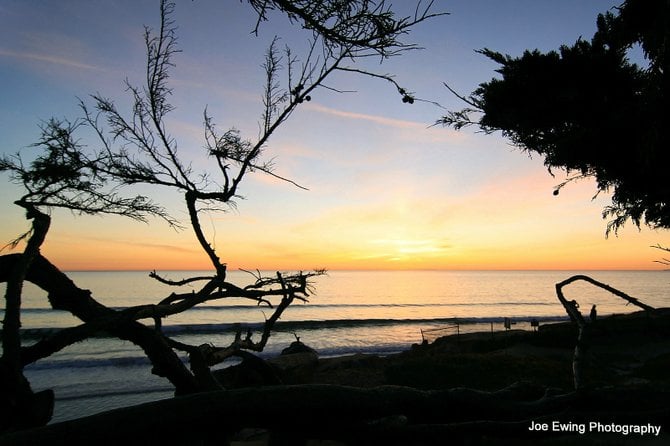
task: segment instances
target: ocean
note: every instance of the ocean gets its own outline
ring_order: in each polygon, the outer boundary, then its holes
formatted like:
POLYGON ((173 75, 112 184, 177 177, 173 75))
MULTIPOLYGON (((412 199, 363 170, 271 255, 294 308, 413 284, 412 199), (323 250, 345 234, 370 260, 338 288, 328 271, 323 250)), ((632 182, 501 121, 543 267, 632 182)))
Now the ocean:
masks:
MULTIPOLYGON (((584 274, 614 287, 654 307, 670 307, 670 271, 334 271, 313 279, 315 291, 307 303, 296 302, 285 311, 262 356, 267 357, 278 354, 299 336, 301 341, 314 348, 323 357, 362 353, 389 354, 408 349, 411 345, 443 335, 476 331, 502 331, 504 318, 510 318, 513 328, 530 330, 530 319, 536 319, 542 324, 568 319, 555 294, 555 284, 575 274, 584 274)), ((56 393, 56 406, 53 421, 62 421, 114 408, 170 397, 173 390, 167 381, 150 373, 151 366, 139 348, 129 342, 107 337, 96 337, 77 344, 27 367, 25 373, 35 391, 50 388, 56 393)), ((228 299, 209 303, 164 320, 164 331, 179 341, 196 345, 207 343, 224 346, 230 343, 237 328, 259 330, 269 310, 244 299, 228 299)), ((108 306, 118 308, 157 302, 175 290, 152 279, 144 272, 69 272, 70 276, 79 287, 91 290, 95 299, 108 306)), ((55 329, 78 324, 78 320, 68 313, 50 309, 44 292, 27 283, 25 288, 22 309, 24 343, 29 344, 55 329)), ((564 289, 567 298, 577 300, 586 316, 594 303, 600 315, 628 313, 637 309, 603 290, 581 281, 564 289)), ((228 273, 228 280, 238 285, 253 283, 253 277, 241 270, 228 273)), ((166 272, 165 276, 175 280, 201 274, 201 272, 166 272)))

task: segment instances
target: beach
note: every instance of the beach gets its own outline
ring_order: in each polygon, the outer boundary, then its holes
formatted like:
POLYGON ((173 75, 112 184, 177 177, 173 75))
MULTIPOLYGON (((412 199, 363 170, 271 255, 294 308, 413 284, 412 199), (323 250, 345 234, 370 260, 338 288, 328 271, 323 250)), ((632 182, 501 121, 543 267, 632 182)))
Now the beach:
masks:
MULTIPOLYGON (((321 278, 309 303, 289 308, 261 357, 274 368, 282 386, 333 386, 337 388, 376 389, 394 387, 430 392, 461 388, 492 393, 523 383, 561 393, 572 392, 572 356, 578 332, 553 294, 553 283, 569 277, 572 272, 337 272, 321 278), (315 350, 313 355, 281 355, 297 339, 315 350), (530 325, 534 319, 539 327, 530 325)), ((165 380, 152 374, 150 365, 137 346, 103 335, 79 343, 25 368, 34 390, 53 389, 57 398, 53 426, 117 409, 123 411, 129 406, 163 404, 173 400, 173 390, 165 380)), ((602 310, 597 361, 607 360, 612 367, 594 367, 593 383, 600 387, 604 385, 667 390, 667 351, 663 331, 651 330, 662 338, 627 338, 631 327, 619 316, 611 316, 617 323, 606 330, 607 309, 630 313, 632 308, 590 287, 578 286, 570 291, 586 309, 595 302, 602 310)), ((257 327, 263 319, 263 309, 237 301, 207 305, 179 318, 168 318, 163 329, 173 338, 196 345, 207 342, 225 345, 236 330, 257 327)), ((141 299, 158 299, 166 292, 140 272, 70 273, 76 281, 116 309, 135 304, 141 299)), ((666 307, 666 273, 658 272, 594 272, 594 276, 624 289, 653 306, 666 307)), ((28 289, 26 293, 24 336, 27 341, 76 322, 69 314, 48 309, 44 297, 28 289)), ((216 372, 227 388, 241 390, 268 386, 256 374, 243 371, 244 364, 226 363, 216 372), (247 382, 234 382, 230 375, 243 376, 247 382)))
MULTIPOLYGON (((369 405, 369 411, 381 410, 375 401, 379 394, 392 406, 397 404, 408 412, 401 417, 380 419, 379 423, 391 423, 382 430, 403 432, 412 425, 417 407, 436 407, 434 400, 468 402, 472 407, 440 406, 459 422, 455 424, 416 428, 416 442, 383 444, 448 444, 440 442, 423 442, 440 432, 452 434, 456 445, 466 440, 471 444, 576 444, 661 444, 668 440, 668 400, 670 381, 666 373, 670 360, 670 312, 665 310, 651 317, 643 312, 605 318, 599 321, 593 336, 591 355, 597 359, 589 367, 589 392, 576 394, 572 386, 571 363, 577 331, 571 323, 546 324, 537 331, 517 330, 455 334, 439 338, 431 343, 413 345, 408 350, 390 355, 360 354, 323 358, 308 350, 280 355, 267 360, 283 382, 269 386, 261 381, 231 384, 224 400, 204 395, 158 401, 89 417, 87 421, 77 420, 53 425, 42 434, 55 435, 63 429, 85 429, 93 436, 97 427, 143 413, 149 425, 155 411, 158 424, 164 425, 167 409, 187 411, 179 415, 192 422, 199 417, 217 417, 201 413, 206 408, 231 416, 226 401, 237 401, 233 413, 243 413, 251 407, 255 413, 279 416, 271 410, 274 398, 290 398, 296 411, 293 432, 306 422, 317 423, 322 409, 337 418, 349 412, 358 404, 369 405), (483 420, 487 420, 476 433, 462 431, 479 409, 483 420), (544 407, 549 402, 563 408, 559 412, 535 413, 532 406, 544 407), (516 410, 504 411, 498 420, 491 418, 499 404, 510 404, 516 410), (357 400, 340 403, 337 394, 357 400), (265 403, 255 404, 253 399, 265 394, 265 403), (303 411, 310 406, 312 413, 303 411)), ((269 432, 252 421, 250 427, 236 431, 231 444, 248 446, 269 444, 269 432)), ((329 440, 315 437, 304 445, 349 444, 342 436, 329 440)), ((315 434, 312 427, 305 426, 306 439, 315 434)), ((436 421, 443 415, 430 412, 436 421)), ((9 436, 5 444, 17 444, 9 436)), ((245 370, 246 377, 253 375, 253 370, 245 370)), ((233 369, 227 371, 228 376, 236 374, 233 369)))
MULTIPOLYGON (((266 358, 276 357, 298 337, 317 351, 321 359, 359 355, 387 356, 410 350, 412 345, 458 333, 481 332, 495 335, 507 331, 503 322, 508 318, 511 330, 532 330, 530 321, 536 319, 541 326, 569 319, 555 295, 554 284, 576 273, 572 271, 333 271, 316 279, 309 302, 292 304, 276 325, 270 341, 260 356, 266 358)), ((72 346, 25 368, 34 390, 53 389, 57 398, 53 421, 63 421, 112 409, 167 398, 172 395, 173 389, 166 380, 151 374, 151 366, 141 350, 131 343, 102 335, 72 346)), ((249 301, 225 299, 199 306, 184 314, 165 318, 162 330, 174 339, 193 345, 208 343, 227 346, 237 330, 259 330, 266 316, 267 309, 249 301)), ((149 278, 145 271, 117 272, 69 272, 69 276, 82 288, 91 290, 94 297, 112 308, 122 308, 143 303, 156 303, 174 290, 149 278)), ((22 323, 25 343, 31 343, 59 328, 76 325, 78 321, 68 313, 51 309, 43 292, 27 284, 22 307, 22 323)), ((596 271, 591 276, 622 289, 656 307, 670 306, 670 300, 666 294, 668 275, 663 271, 596 271)), ((596 302, 601 314, 630 313, 632 309, 619 299, 590 286, 575 283, 567 290, 569 298, 578 299, 586 310, 596 302)), ((233 270, 228 277, 234 283, 242 284, 250 280, 249 274, 233 270)), ((174 280, 205 272, 173 271, 165 274, 174 280)), ((187 292, 189 286, 176 289, 187 292)), ((152 321, 142 321, 151 327, 152 321)))

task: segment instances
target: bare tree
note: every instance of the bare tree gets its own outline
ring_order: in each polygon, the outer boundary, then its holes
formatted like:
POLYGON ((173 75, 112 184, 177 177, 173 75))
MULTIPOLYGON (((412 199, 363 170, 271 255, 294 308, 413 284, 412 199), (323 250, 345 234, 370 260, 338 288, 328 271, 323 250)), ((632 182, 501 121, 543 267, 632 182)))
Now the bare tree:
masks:
MULTIPOLYGON (((655 262, 666 266, 670 266, 670 259, 664 257, 659 260, 655 260, 655 262)), ((663 251, 670 252, 670 248, 662 246, 658 244, 650 247, 663 251)))
POLYGON ((118 109, 113 100, 98 94, 91 96, 92 104, 80 101, 83 117, 73 122, 53 119, 43 124, 41 138, 35 146, 43 153, 28 164, 18 155, 0 159, 0 171, 7 171, 27 192, 15 203, 25 209, 33 227, 11 244, 15 247, 23 240, 27 241, 23 253, 0 256, 0 280, 7 282, 5 321, 2 334, 3 354, 0 363, 2 394, 0 405, 1 431, 47 423, 53 406, 53 392, 35 396, 23 374, 23 367, 102 330, 140 346, 152 363, 154 373, 171 381, 177 395, 220 388, 209 368, 231 356, 263 351, 275 323, 294 300, 306 301, 310 293, 310 279, 325 272, 321 270, 269 276, 255 274, 252 283, 241 287, 226 280, 226 267, 203 230, 200 221, 202 213, 234 206, 242 181, 249 173, 260 172, 302 186, 274 172, 272 163, 263 159, 263 151, 272 135, 317 88, 335 89, 323 83, 336 70, 380 78, 394 85, 406 103, 415 99, 389 75, 348 67, 346 63, 377 55, 383 59, 416 47, 399 40, 412 26, 438 15, 430 12, 431 5, 418 4, 414 16, 397 19, 384 1, 314 1, 296 2, 248 0, 258 14, 257 30, 273 8, 281 11, 313 32, 307 54, 300 60, 288 47, 280 51, 277 39, 269 46, 264 59, 265 82, 259 135, 254 141, 243 138, 235 128, 219 133, 210 114, 204 111, 204 134, 206 154, 216 162, 214 172, 197 172, 181 157, 176 139, 170 134, 165 119, 173 109, 169 101, 172 91, 168 82, 178 49, 175 23, 171 20, 175 4, 162 0, 160 6, 160 26, 155 30, 146 27, 144 36, 147 52, 146 85, 138 86, 125 82, 133 102, 129 114, 118 109), (149 276, 168 286, 201 284, 193 293, 173 293, 158 303, 115 310, 98 303, 87 290, 81 289, 39 252, 49 230, 50 210, 61 207, 80 214, 116 214, 142 221, 156 217, 179 229, 183 226, 160 203, 131 191, 139 184, 178 191, 182 196, 196 239, 211 263, 213 274, 171 282, 154 271, 149 276), (256 341, 252 332, 238 333, 228 346, 186 345, 163 334, 161 319, 208 301, 233 297, 244 298, 273 309, 256 341), (22 346, 19 333, 22 284, 27 280, 46 290, 52 308, 69 311, 83 322, 79 325, 59 331, 28 347, 22 346), (96 133, 99 148, 90 150, 74 136, 83 125, 96 133), (178 351, 188 353, 190 369, 179 359, 178 351), (153 328, 138 321, 153 318, 153 328))

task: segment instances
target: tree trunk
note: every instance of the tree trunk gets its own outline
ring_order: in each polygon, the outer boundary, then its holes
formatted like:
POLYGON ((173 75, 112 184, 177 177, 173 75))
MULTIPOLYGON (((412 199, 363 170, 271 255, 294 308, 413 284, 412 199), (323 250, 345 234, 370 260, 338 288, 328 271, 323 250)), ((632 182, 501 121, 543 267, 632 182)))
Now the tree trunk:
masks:
POLYGON ((14 263, 2 271, 6 274, 5 310, 1 335, 3 352, 0 361, 0 432, 13 429, 44 425, 51 419, 54 402, 53 392, 47 391, 35 395, 23 373, 23 365, 21 355, 21 340, 20 336, 22 292, 27 273, 36 258, 50 226, 50 217, 36 210, 32 205, 16 202, 27 210, 27 219, 32 220, 32 228, 23 253, 16 255, 14 263))
MULTIPOLYGON (((92 298, 90 291, 78 288, 68 277, 41 255, 37 255, 28 269, 25 279, 46 291, 49 301, 54 309, 68 311, 86 323, 115 316, 118 312, 103 305, 92 298)), ((159 333, 135 321, 128 321, 109 328, 108 332, 121 339, 128 340, 141 347, 153 364, 153 373, 165 377, 174 385, 177 394, 184 394, 198 391, 199 388, 195 379, 172 349, 166 344, 165 340, 159 333)), ((20 259, 20 254, 0 255, 0 281, 5 282, 9 279, 8 274, 20 259)))

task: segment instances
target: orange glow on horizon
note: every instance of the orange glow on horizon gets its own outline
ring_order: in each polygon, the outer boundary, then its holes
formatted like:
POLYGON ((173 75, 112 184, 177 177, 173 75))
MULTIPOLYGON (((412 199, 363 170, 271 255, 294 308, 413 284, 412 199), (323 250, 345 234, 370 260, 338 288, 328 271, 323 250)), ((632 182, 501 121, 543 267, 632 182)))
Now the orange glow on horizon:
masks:
MULTIPOLYGON (((389 240, 372 244, 377 251, 352 250, 337 252, 314 252, 310 254, 301 254, 294 246, 292 252, 263 252, 253 247, 245 254, 242 246, 240 251, 229 251, 230 257, 235 260, 227 263, 229 270, 243 269, 248 270, 285 271, 322 269, 333 270, 645 270, 662 269, 661 265, 654 263, 662 255, 646 245, 634 245, 617 239, 608 247, 609 239, 589 246, 564 247, 562 251, 556 246, 543 246, 521 245, 512 249, 490 249, 480 246, 469 249, 459 249, 432 245, 426 240, 389 240), (393 249, 384 250, 380 248, 384 242, 393 249)), ((55 246, 44 248, 44 255, 60 269, 70 271, 101 270, 139 270, 143 271, 160 270, 212 270, 211 265, 204 254, 195 249, 137 246, 133 249, 123 249, 100 242, 93 251, 89 245, 63 247, 55 246)))
MULTIPOLYGON (((229 270, 291 271, 320 269, 339 270, 657 270, 664 266, 653 262, 664 255, 649 246, 666 245, 661 232, 627 226, 616 236, 604 237, 605 224, 599 214, 607 198, 589 202, 593 185, 586 182, 563 192, 558 199, 550 195, 555 179, 535 170, 525 177, 516 177, 503 184, 498 178, 466 193, 447 195, 429 188, 413 194, 406 189, 389 186, 385 190, 391 198, 380 196, 376 188, 368 192, 375 198, 368 203, 340 204, 315 209, 297 218, 290 212, 285 215, 263 207, 246 209, 242 212, 203 217, 203 227, 222 261, 227 262, 229 270)), ((140 224, 118 217, 82 218, 58 212, 42 250, 43 254, 61 270, 140 270, 211 270, 211 264, 190 230, 177 231, 160 222, 140 224)), ((326 191, 316 197, 326 201, 333 193, 326 191)), ((26 230, 16 228, 10 231, 17 234, 26 230)), ((17 218, 17 224, 25 225, 25 220, 17 218)))

